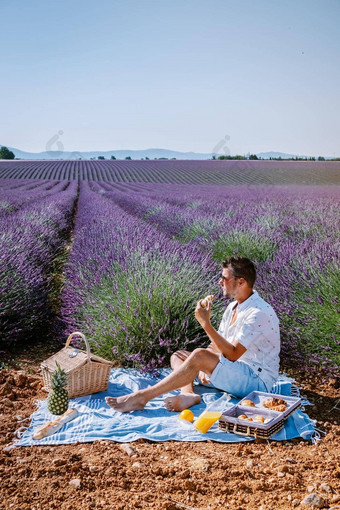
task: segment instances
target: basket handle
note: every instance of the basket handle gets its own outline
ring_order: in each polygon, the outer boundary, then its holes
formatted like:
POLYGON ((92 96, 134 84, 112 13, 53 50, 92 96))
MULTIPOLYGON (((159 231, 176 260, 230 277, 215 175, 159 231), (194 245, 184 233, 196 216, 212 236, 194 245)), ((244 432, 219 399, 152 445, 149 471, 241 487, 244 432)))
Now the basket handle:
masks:
POLYGON ((247 431, 245 432, 237 431, 237 423, 235 423, 233 427, 233 432, 239 435, 247 436, 251 436, 250 432, 250 428, 251 427, 247 426, 247 431))
POLYGON ((91 355, 90 347, 88 341, 83 333, 79 332, 75 332, 71 334, 70 334, 66 342, 65 348, 68 348, 72 338, 77 335, 81 336, 85 343, 86 347, 87 354, 88 358, 88 361, 90 361, 91 355))

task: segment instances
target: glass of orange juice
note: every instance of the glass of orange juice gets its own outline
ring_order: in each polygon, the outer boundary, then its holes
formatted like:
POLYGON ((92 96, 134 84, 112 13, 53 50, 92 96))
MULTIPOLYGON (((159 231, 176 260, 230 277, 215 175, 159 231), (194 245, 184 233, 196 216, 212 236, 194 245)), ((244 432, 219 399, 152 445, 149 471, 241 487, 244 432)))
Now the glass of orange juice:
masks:
POLYGON ((215 422, 221 417, 222 413, 220 412, 208 411, 204 411, 195 421, 193 425, 199 431, 203 433, 206 433, 215 422))
POLYGON ((226 407, 227 402, 232 398, 226 392, 224 395, 215 401, 208 405, 198 418, 195 420, 193 424, 196 429, 197 430, 205 434, 210 428, 221 416, 226 407))

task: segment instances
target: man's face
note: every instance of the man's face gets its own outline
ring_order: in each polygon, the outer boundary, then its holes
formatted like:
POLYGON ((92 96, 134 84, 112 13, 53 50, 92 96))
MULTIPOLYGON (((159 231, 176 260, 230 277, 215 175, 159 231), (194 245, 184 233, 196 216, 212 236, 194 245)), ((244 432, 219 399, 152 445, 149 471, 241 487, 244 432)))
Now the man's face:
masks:
POLYGON ((237 287, 237 279, 234 278, 231 271, 229 268, 223 268, 221 279, 219 280, 219 284, 221 285, 223 292, 224 297, 227 297, 234 298, 237 287))

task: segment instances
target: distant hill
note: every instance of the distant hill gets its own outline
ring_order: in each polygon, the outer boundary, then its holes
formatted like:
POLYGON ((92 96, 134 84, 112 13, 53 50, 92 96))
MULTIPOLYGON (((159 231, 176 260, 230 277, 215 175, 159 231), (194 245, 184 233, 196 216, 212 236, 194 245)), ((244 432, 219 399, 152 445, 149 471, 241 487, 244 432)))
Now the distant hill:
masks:
MULTIPOLYGON (((15 155, 16 159, 35 160, 75 160, 82 159, 87 160, 92 159, 96 159, 101 156, 108 160, 113 156, 119 160, 124 160, 127 156, 134 160, 147 159, 168 159, 189 160, 207 160, 212 159, 212 153, 206 153, 184 152, 168 150, 169 149, 154 148, 142 150, 121 150, 99 151, 71 151, 46 151, 38 153, 25 152, 13 147, 8 147, 15 155)), ((299 157, 304 158, 310 156, 304 156, 279 152, 261 152, 256 154, 260 159, 280 158, 285 159, 299 157)), ((220 155, 216 153, 216 158, 220 155)))
POLYGON ((143 150, 121 150, 99 151, 75 151, 71 152, 67 151, 48 151, 37 153, 26 152, 16 148, 8 147, 14 153, 16 158, 20 159, 41 160, 73 160, 84 159, 88 160, 92 158, 96 159, 100 156, 106 157, 104 159, 110 159, 112 155, 119 160, 123 160, 127 157, 137 160, 148 158, 150 159, 161 158, 171 159, 173 158, 185 160, 206 160, 212 158, 212 154, 197 153, 191 152, 181 152, 164 149, 154 148, 143 150))

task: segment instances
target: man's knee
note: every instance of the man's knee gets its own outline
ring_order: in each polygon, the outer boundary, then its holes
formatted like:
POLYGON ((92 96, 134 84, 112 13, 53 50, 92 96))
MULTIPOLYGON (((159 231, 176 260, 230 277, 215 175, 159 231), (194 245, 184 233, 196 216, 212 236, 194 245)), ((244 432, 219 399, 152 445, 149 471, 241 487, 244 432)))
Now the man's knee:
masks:
POLYGON ((203 371, 209 375, 213 372, 217 365, 219 361, 219 354, 215 353, 210 350, 203 348, 198 348, 193 351, 190 357, 191 364, 199 371, 203 371))
POLYGON ((170 358, 170 363, 172 364, 177 361, 179 360, 183 362, 184 361, 187 359, 190 354, 188 351, 183 350, 179 350, 172 354, 170 358))
POLYGON ((207 349, 203 348, 197 348, 192 352, 190 357, 193 363, 197 363, 199 365, 201 364, 202 360, 205 360, 207 356, 207 349))

